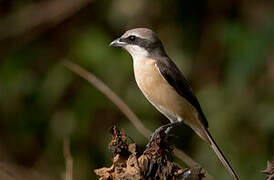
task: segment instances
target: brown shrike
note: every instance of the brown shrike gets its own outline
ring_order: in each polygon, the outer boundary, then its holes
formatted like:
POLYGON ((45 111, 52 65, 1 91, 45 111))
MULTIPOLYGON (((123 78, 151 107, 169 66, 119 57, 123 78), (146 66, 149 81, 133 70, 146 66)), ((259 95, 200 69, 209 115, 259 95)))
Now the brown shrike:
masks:
POLYGON ((236 174, 208 131, 208 123, 199 103, 189 83, 184 77, 173 61, 168 56, 165 51, 162 43, 155 33, 151 30, 146 28, 136 28, 125 32, 121 37, 111 42, 109 46, 121 47, 127 50, 131 55, 133 59, 134 73, 136 81, 142 92, 151 104, 172 122, 157 129, 156 132, 159 132, 160 130, 167 129, 166 133, 175 125, 183 122, 188 125, 204 140, 211 146, 222 163, 234 179, 239 179, 236 174))

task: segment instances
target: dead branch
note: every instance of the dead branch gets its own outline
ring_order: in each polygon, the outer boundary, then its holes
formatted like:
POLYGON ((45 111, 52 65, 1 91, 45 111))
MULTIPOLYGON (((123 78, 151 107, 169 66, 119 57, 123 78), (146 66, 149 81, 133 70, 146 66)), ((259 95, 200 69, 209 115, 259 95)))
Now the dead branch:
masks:
POLYGON ((100 180, 133 180, 140 179, 138 180, 151 179, 164 179, 162 180, 171 179, 194 180, 198 180, 202 179, 205 175, 201 172, 202 168, 192 168, 194 169, 183 168, 177 164, 173 162, 172 153, 173 149, 169 145, 166 140, 165 133, 161 133, 156 137, 148 148, 144 151, 139 151, 135 143, 127 144, 127 138, 124 133, 120 131, 114 126, 111 130, 113 137, 109 145, 109 148, 112 152, 114 154, 113 163, 109 168, 105 167, 98 169, 94 171, 100 180))
POLYGON ((133 124, 137 129, 140 133, 146 137, 149 137, 151 133, 141 122, 135 114, 109 87, 93 74, 87 71, 78 65, 68 61, 65 61, 64 64, 66 67, 78 75, 85 79, 89 82, 99 90, 115 104, 126 116, 133 124))
POLYGON ((64 179, 67 180, 73 180, 73 159, 71 155, 70 146, 70 140, 67 138, 65 138, 63 142, 63 150, 65 161, 66 166, 65 177, 64 179))

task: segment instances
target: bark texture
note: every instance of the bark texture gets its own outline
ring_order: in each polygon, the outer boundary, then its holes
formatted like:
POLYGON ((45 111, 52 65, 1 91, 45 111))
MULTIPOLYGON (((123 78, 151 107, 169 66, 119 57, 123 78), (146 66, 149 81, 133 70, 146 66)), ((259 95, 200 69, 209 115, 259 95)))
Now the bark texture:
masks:
POLYGON ((100 180, 143 180, 147 179, 150 180, 154 179, 169 180, 173 180, 177 179, 184 180, 199 180, 204 177, 204 173, 202 173, 202 169, 197 167, 192 169, 187 168, 183 168, 178 164, 173 162, 172 154, 173 150, 168 144, 166 140, 165 133, 160 133, 144 151, 139 150, 139 149, 135 143, 127 143, 128 138, 123 132, 119 131, 117 127, 114 126, 111 130, 113 137, 109 145, 109 149, 113 152, 114 156, 111 167, 105 167, 98 169, 94 171, 100 180))

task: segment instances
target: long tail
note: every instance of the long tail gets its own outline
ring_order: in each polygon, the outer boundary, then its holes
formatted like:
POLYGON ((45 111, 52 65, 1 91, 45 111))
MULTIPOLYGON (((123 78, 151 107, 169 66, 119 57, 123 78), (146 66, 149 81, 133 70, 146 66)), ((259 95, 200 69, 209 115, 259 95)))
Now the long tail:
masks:
POLYGON ((239 180, 239 177, 238 176, 231 166, 228 161, 225 157, 222 152, 219 148, 211 135, 207 129, 205 128, 206 133, 210 142, 210 144, 217 156, 224 166, 229 172, 230 174, 234 179, 235 180, 239 180))

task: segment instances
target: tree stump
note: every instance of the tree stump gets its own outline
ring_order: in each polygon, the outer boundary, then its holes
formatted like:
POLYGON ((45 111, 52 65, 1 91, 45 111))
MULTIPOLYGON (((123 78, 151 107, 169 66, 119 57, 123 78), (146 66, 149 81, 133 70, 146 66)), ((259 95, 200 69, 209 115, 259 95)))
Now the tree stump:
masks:
POLYGON ((160 132, 157 136, 151 143, 144 151, 140 151, 135 143, 127 144, 128 137, 115 126, 110 129, 113 137, 109 145, 109 149, 111 150, 114 155, 111 167, 105 167, 98 169, 94 171, 100 180, 143 180, 147 179, 150 180, 154 179, 167 180, 173 180, 177 179, 184 180, 199 180, 204 177, 204 173, 202 173, 202 169, 198 167, 190 169, 188 168, 183 168, 178 164, 173 162, 172 153, 173 149, 171 147, 167 142, 164 132, 160 132))

